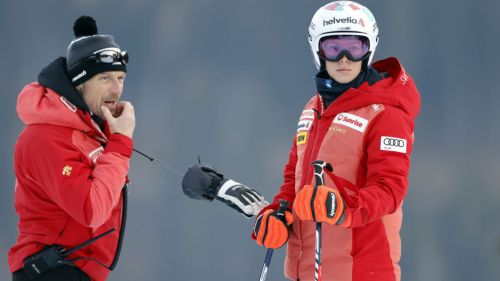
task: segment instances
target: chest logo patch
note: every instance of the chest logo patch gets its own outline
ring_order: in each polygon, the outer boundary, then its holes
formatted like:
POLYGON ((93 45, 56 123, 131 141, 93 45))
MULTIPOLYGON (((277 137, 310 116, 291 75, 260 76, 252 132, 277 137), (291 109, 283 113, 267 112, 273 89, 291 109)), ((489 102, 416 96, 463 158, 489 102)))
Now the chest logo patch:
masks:
POLYGON ((72 171, 72 167, 68 165, 67 165, 63 168, 62 173, 62 175, 66 176, 70 176, 72 171))
POLYGON ((380 146, 380 150, 387 151, 392 151, 396 152, 405 153, 407 152, 407 140, 405 139, 398 138, 387 136, 382 136, 381 139, 380 146))
POLYGON ((360 132, 364 132, 367 126, 368 122, 368 120, 356 115, 348 113, 340 113, 335 116, 333 123, 334 123, 346 126, 360 132))
POLYGON ((104 148, 101 146, 100 146, 88 154, 88 157, 95 163, 98 158, 103 154, 104 148))

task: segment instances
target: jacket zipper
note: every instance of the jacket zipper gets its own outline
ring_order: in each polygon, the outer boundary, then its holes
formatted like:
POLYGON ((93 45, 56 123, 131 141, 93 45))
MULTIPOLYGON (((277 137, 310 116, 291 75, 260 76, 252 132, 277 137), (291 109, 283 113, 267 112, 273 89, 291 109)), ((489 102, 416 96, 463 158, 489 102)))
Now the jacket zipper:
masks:
MULTIPOLYGON (((304 176, 301 181, 300 187, 304 185, 309 175, 309 164, 311 161, 312 155, 316 146, 317 140, 317 136, 319 125, 323 111, 323 103, 320 96, 318 95, 320 103, 320 107, 321 111, 319 111, 313 108, 313 110, 316 114, 317 118, 317 122, 313 122, 309 137, 309 141, 313 140, 312 147, 305 151, 303 160, 302 164, 303 172, 306 167, 304 176)), ((304 251, 303 246, 303 242, 301 245, 301 252, 297 260, 296 273, 299 278, 299 273, 300 259, 304 251)), ((302 242, 302 226, 300 220, 298 225, 300 237, 299 238, 302 242)))

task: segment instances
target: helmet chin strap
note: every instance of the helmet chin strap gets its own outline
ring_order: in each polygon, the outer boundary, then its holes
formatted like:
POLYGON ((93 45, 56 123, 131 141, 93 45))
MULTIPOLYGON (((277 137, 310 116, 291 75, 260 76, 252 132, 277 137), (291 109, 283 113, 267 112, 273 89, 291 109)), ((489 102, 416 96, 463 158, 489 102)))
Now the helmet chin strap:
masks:
POLYGON ((367 71, 368 67, 368 63, 370 55, 369 57, 363 60, 362 62, 362 66, 361 71, 367 71))

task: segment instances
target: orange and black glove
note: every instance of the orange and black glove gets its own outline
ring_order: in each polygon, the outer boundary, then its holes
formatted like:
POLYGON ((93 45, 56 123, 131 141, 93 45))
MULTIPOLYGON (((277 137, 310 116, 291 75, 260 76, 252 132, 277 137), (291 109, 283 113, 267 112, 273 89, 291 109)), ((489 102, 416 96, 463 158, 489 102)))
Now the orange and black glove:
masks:
POLYGON ((258 245, 274 249, 282 247, 288 240, 289 236, 289 230, 290 226, 293 222, 293 215, 288 211, 284 211, 284 214, 280 215, 278 214, 278 210, 268 209, 258 216, 254 227, 253 234, 255 238, 258 245))
POLYGON ((325 186, 314 187, 309 185, 306 185, 298 192, 294 201, 293 210, 301 220, 310 221, 323 222, 334 225, 342 223, 344 218, 343 215, 345 207, 343 198, 338 191, 332 188, 325 186))

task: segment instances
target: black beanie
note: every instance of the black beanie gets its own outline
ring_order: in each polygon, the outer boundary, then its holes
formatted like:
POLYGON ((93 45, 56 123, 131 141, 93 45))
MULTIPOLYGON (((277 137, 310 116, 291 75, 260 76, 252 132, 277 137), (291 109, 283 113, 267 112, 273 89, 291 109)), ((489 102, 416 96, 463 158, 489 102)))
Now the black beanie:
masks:
POLYGON ((73 29, 76 38, 70 43, 67 49, 67 70, 74 86, 81 84, 90 79, 96 74, 108 71, 122 71, 126 72, 126 64, 121 61, 119 61, 112 63, 98 62, 97 60, 89 59, 88 58, 103 50, 112 50, 121 53, 122 51, 117 43, 115 43, 113 35, 103 35, 97 34, 97 28, 95 20, 91 17, 87 16, 81 16, 75 21, 73 29))

